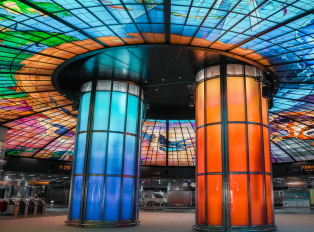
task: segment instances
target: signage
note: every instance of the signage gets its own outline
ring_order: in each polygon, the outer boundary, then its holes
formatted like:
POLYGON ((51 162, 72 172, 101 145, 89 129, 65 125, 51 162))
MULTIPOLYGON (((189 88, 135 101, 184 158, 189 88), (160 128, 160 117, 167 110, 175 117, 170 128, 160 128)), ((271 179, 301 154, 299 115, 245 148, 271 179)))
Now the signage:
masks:
POLYGON ((73 166, 69 165, 60 165, 59 168, 61 170, 71 170, 71 167, 73 166))
POLYGON ((288 189, 291 190, 305 190, 307 189, 307 185, 304 183, 300 183, 300 182, 298 183, 288 183, 288 189))
POLYGON ((28 181, 28 185, 49 185, 49 182, 39 181, 28 181))
POLYGON ((306 166, 301 166, 302 169, 304 173, 312 174, 314 171, 314 165, 308 165, 306 166))

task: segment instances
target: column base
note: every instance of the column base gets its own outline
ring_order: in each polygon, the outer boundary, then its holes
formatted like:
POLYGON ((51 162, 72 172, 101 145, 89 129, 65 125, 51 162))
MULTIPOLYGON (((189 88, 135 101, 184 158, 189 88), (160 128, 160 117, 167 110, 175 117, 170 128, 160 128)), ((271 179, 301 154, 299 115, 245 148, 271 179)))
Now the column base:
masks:
POLYGON ((139 221, 133 222, 129 221, 113 222, 104 222, 90 221, 86 221, 83 223, 82 223, 79 221, 70 220, 64 222, 69 226, 79 227, 96 228, 100 228, 105 227, 109 228, 120 227, 129 227, 138 225, 141 222, 139 221))
POLYGON ((243 231, 248 232, 253 231, 251 232, 257 231, 255 232, 269 231, 273 231, 277 230, 277 227, 275 225, 263 226, 244 227, 234 227, 227 229, 226 229, 219 227, 215 227, 198 225, 194 225, 193 228, 194 230, 201 231, 211 231, 228 232, 233 232, 237 231, 239 232, 243 231))

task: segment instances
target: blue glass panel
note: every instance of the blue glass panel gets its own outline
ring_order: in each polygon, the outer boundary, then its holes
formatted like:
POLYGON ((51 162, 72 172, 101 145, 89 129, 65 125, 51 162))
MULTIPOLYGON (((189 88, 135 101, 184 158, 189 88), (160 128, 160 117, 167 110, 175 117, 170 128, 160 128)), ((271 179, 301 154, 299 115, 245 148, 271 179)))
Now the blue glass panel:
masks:
POLYGON ((120 197, 121 178, 122 177, 108 177, 106 178, 105 195, 104 214, 104 221, 117 221, 119 218, 120 197))
POLYGON ((125 144, 124 164, 124 175, 134 175, 134 162, 136 154, 136 137, 131 135, 126 135, 125 144))
POLYGON ((92 139, 91 157, 90 162, 90 174, 104 174, 105 166, 106 151, 107 139, 107 132, 93 132, 92 139))
POLYGON ((84 164, 85 155, 86 139, 86 133, 81 133, 83 134, 78 134, 78 140, 76 141, 77 145, 76 150, 76 156, 74 162, 75 160, 75 174, 83 174, 84 164))
POLYGON ((81 103, 79 111, 79 132, 83 131, 87 131, 87 126, 89 110, 90 100, 90 93, 86 93, 82 96, 81 101, 81 103))
POLYGON ((87 198, 86 219, 87 220, 101 220, 103 192, 103 188, 104 178, 103 176, 89 176, 88 191, 87 198))
POLYGON ((110 129, 111 131, 115 131, 124 132, 125 119, 126 109, 126 97, 127 97, 126 93, 117 92, 113 92, 112 95, 112 100, 110 120, 110 129))
POLYGON ((74 179, 73 197, 72 202, 72 219, 78 220, 80 217, 81 200, 82 190, 82 186, 83 176, 75 176, 74 179))
POLYGON ((133 183, 134 179, 132 178, 123 178, 123 189, 122 206, 121 219, 124 220, 130 220, 132 219, 132 215, 133 191, 133 183))
POLYGON ((93 126, 93 130, 108 130, 109 107, 110 105, 110 92, 106 91, 97 91, 96 96, 95 102, 94 121, 93 126))
POLYGON ((123 134, 115 133, 110 133, 109 135, 108 148, 107 168, 107 174, 121 174, 122 168, 123 145, 123 139, 124 135, 123 134))
POLYGON ((134 134, 137 134, 137 127, 138 109, 138 98, 134 96, 130 95, 128 97, 127 123, 126 132, 134 134))

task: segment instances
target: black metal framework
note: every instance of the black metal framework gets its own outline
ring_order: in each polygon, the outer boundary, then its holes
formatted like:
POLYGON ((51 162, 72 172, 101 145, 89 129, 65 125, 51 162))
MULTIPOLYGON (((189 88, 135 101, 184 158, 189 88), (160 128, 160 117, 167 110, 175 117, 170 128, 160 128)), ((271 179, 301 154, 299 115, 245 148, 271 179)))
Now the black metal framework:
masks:
MULTIPOLYGON (((199 71, 196 77, 196 82, 192 88, 196 93, 196 131, 203 129, 204 137, 200 139, 200 133, 197 133, 197 139, 196 184, 196 224, 193 228, 197 230, 216 231, 231 231, 235 230, 248 231, 272 231, 276 229, 274 218, 273 206, 272 205, 271 221, 267 221, 271 213, 266 209, 270 199, 267 195, 267 191, 272 189, 272 184, 266 186, 266 178, 272 180, 272 172, 270 162, 270 171, 266 173, 265 166, 265 148, 269 150, 268 154, 270 155, 270 140, 267 148, 264 142, 264 130, 268 130, 268 140, 269 138, 269 129, 268 108, 262 105, 261 84, 267 84, 266 77, 261 71, 257 69, 257 74, 252 76, 246 73, 246 64, 240 63, 242 67, 242 74, 228 74, 227 69, 228 63, 223 56, 221 62, 199 71), (231 202, 235 200, 230 198, 230 186, 231 182, 230 177, 236 174, 246 175, 248 221, 248 225, 232 225, 231 220, 231 210, 230 212, 231 202), (245 125, 245 129, 246 165, 247 171, 230 171, 229 155, 230 147, 228 126, 237 125, 245 125), (231 121, 228 117, 228 94, 227 90, 228 86, 228 77, 243 77, 244 101, 245 121, 231 121), (221 189, 222 193, 221 208, 222 206, 221 225, 210 224, 208 221, 209 216, 208 209, 208 177, 213 175, 220 175, 222 179, 221 189), (207 159, 209 159, 207 148, 207 129, 214 125, 221 125, 221 168, 222 172, 209 172, 207 165, 207 159), (251 207, 252 203, 251 188, 251 183, 250 176, 256 174, 262 175, 263 179, 263 212, 264 223, 260 224, 252 223, 252 216, 251 207), (217 122, 207 123, 207 114, 210 113, 210 109, 207 109, 207 100, 207 85, 208 81, 212 80, 220 77, 220 102, 221 122, 217 122), (262 172, 250 171, 249 137, 248 125, 255 125, 260 127, 262 172), (258 86, 259 117, 260 123, 249 121, 248 116, 247 78, 252 78, 259 83, 258 86), (212 66, 219 66, 219 75, 215 75, 211 76, 207 74, 212 66), (204 114, 204 125, 197 124, 198 114, 204 114), (263 114, 262 109, 267 108, 267 122, 263 122, 263 114), (204 94, 198 95, 198 88, 204 88, 204 94), (199 177, 204 176, 204 182, 199 184, 199 177), (198 97, 203 96, 202 103, 199 103, 198 97), (198 167, 204 164, 204 172, 198 167), (198 158, 205 162, 203 164, 198 162, 198 158), (199 139, 203 140, 205 144, 200 144, 199 139), (205 204, 204 208, 199 208, 201 204, 205 204), (202 74, 204 78, 199 78, 202 74), (203 104, 202 108, 198 104, 203 104), (202 146, 201 151, 199 146, 202 146), (204 73, 199 75, 202 71, 204 73)), ((273 205, 273 197, 272 195, 270 204, 273 205)))
MULTIPOLYGON (((138 196, 139 168, 141 133, 141 124, 144 107, 143 106, 143 96, 141 87, 133 83, 122 80, 96 80, 83 84, 81 92, 82 98, 85 93, 90 93, 90 98, 88 106, 88 112, 83 116, 84 112, 79 112, 78 124, 76 133, 75 152, 70 193, 70 205, 67 224, 72 226, 89 227, 100 227, 133 226, 139 223, 138 218, 138 196), (91 163, 97 161, 101 158, 93 158, 93 147, 98 142, 93 140, 94 133, 103 132, 106 138, 97 144, 104 144, 105 149, 101 149, 103 168, 103 173, 99 173, 93 168, 91 163), (114 210, 118 213, 117 220, 113 219, 106 220, 104 214, 106 207, 106 194, 110 194, 111 188, 116 189, 121 188, 118 190, 119 199, 114 210), (102 119, 107 121, 106 129, 102 128, 97 128, 96 117, 101 120, 103 115, 97 115, 100 106, 97 102, 96 95, 101 92, 107 94, 107 102, 106 109, 108 114, 102 119), (112 115, 112 109, 115 107, 124 108, 124 113, 121 114, 124 119, 122 131, 111 129, 112 123, 116 122, 112 115), (121 156, 120 164, 121 172, 116 174, 108 173, 111 164, 109 151, 114 152, 114 155, 121 156), (97 219, 91 218, 87 218, 87 212, 88 204, 92 204, 89 198, 91 196, 96 199, 98 207, 98 212, 96 209, 97 219), (122 136, 122 143, 114 141, 115 145, 121 148, 121 154, 117 153, 109 143, 111 135, 117 135, 122 136), (80 144, 79 135, 86 134, 86 142, 84 159, 77 154, 82 151, 82 148, 78 148, 80 144), (113 93, 118 93, 125 98, 125 105, 117 105, 117 100, 114 106, 114 100, 113 93), (125 190, 129 197, 127 201, 129 219, 122 215, 123 208, 126 204, 123 198, 125 190), (80 202, 80 209, 79 218, 73 217, 73 207, 80 202), (121 182, 114 182, 117 186, 105 185, 108 178, 114 179, 121 182), (87 125, 87 130, 80 131, 81 124, 88 116, 87 125), (76 186, 76 177, 83 177, 81 188, 76 186), (132 142, 133 150, 125 144, 127 136, 132 142), (124 172, 124 165, 133 168, 133 172, 124 172), (82 165, 84 162, 83 173, 76 171, 77 166, 82 165), (125 179, 129 179, 127 183, 133 183, 124 189, 124 183, 125 179), (129 150, 128 157, 132 157, 133 162, 127 162, 126 155, 129 150), (76 191, 81 191, 80 199, 76 199, 76 191), (100 191, 92 192, 90 184, 100 191), (92 182, 91 178, 99 178, 100 182, 92 182), (129 99, 132 95, 133 106, 129 99), (127 129, 132 124, 134 129, 127 129), (133 119, 129 118, 133 111, 133 119), (137 109, 134 108, 137 103, 137 109), (102 190, 102 195, 99 194, 102 190)), ((83 105, 81 100, 80 111, 86 110, 83 105)), ((95 215, 93 210, 89 215, 95 215)))

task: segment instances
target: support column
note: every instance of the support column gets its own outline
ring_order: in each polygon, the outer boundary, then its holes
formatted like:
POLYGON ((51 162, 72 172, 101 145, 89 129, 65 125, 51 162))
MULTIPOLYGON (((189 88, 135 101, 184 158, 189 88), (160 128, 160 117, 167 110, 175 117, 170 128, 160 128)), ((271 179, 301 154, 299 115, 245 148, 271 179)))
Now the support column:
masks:
POLYGON ((130 226, 138 224, 138 200, 140 147, 141 137, 141 129, 143 113, 143 97, 142 89, 134 83, 112 80, 94 80, 84 84, 81 89, 81 95, 75 145, 75 152, 73 169, 69 211, 67 224, 84 227, 91 226, 97 227, 110 226, 130 226))
POLYGON ((275 230, 273 210, 271 161, 270 156, 270 142, 268 120, 268 100, 262 97, 260 80, 266 79, 264 73, 260 70, 252 66, 241 64, 233 64, 221 63, 221 64, 203 69, 197 74, 195 87, 196 97, 197 156, 196 165, 197 194, 196 215, 196 224, 194 228, 198 230, 217 231, 232 231, 236 230, 247 231, 270 231, 275 230))

